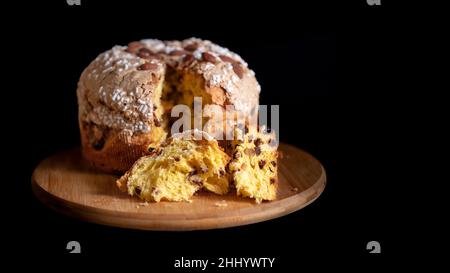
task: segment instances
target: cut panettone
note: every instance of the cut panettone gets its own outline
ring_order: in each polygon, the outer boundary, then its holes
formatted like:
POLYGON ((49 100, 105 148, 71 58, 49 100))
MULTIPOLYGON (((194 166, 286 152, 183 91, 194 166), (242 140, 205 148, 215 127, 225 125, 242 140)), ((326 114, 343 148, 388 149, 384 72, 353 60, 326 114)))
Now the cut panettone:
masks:
POLYGON ((191 130, 179 134, 175 134, 154 151, 152 155, 142 157, 136 162, 128 172, 117 181, 117 185, 121 190, 126 191, 131 195, 135 195, 146 201, 154 201, 159 202, 160 200, 175 201, 189 201, 195 192, 203 188, 217 194, 224 194, 228 192, 229 188, 229 184, 228 177, 225 171, 226 166, 229 160, 229 156, 219 147, 217 141, 204 132, 196 130, 191 130))
POLYGON ((249 69, 246 62, 238 55, 209 41, 193 38, 181 41, 162 41, 154 39, 148 39, 129 43, 128 46, 116 46, 98 56, 83 72, 78 83, 77 95, 79 108, 79 121, 83 156, 97 168, 109 172, 124 173, 140 157, 149 153, 170 135, 169 129, 172 121, 170 115, 173 105, 183 104, 192 109, 195 96, 202 99, 203 108, 213 105, 224 109, 229 105, 246 117, 255 117, 257 113, 260 88, 253 71, 249 69))
POLYGON ((258 204, 265 200, 276 200, 278 179, 277 174, 277 155, 276 142, 274 134, 269 134, 258 132, 251 132, 243 136, 242 140, 235 140, 232 145, 234 150, 231 161, 227 167, 227 170, 231 176, 239 196, 254 198, 258 204))
POLYGON ((219 194, 226 194, 232 181, 239 196, 254 198, 258 202, 276 199, 277 183, 277 158, 276 143, 273 134, 256 133, 260 87, 253 72, 240 56, 207 40, 192 38, 181 41, 164 41, 149 39, 129 43, 127 46, 116 46, 98 56, 83 72, 79 80, 77 92, 82 150, 85 159, 100 170, 122 174, 127 171, 117 182, 118 187, 147 201, 188 201, 200 188, 219 194), (229 141, 228 134, 242 125, 250 130, 242 140, 229 141), (180 121, 181 117, 190 122, 191 127, 180 121), (198 134, 201 139, 188 139, 198 134), (180 134, 169 135, 180 131, 186 131, 180 134), (202 130, 188 130, 194 127, 202 130))

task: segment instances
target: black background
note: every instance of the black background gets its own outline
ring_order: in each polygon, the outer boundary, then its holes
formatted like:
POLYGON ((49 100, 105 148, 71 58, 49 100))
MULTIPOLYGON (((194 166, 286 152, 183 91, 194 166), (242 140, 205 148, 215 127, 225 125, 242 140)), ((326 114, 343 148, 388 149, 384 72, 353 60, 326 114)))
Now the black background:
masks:
POLYGON ((402 152, 399 124, 403 124, 402 116, 392 115, 392 108, 398 105, 399 98, 393 89, 384 86, 395 68, 396 59, 383 53, 395 49, 399 28, 387 3, 382 2, 382 6, 369 6, 362 0, 349 3, 318 3, 314 5, 297 5, 281 2, 244 4, 240 2, 207 2, 97 1, 81 0, 82 5, 69 7, 64 1, 49 3, 32 3, 14 7, 14 25, 5 25, 5 31, 11 37, 6 45, 11 66, 13 87, 3 108, 8 113, 5 125, 14 144, 6 145, 6 151, 12 151, 6 167, 10 176, 7 183, 13 188, 12 209, 6 209, 12 242, 8 250, 10 254, 29 258, 38 257, 44 264, 61 260, 66 268, 87 261, 115 268, 126 265, 134 270, 153 272, 173 271, 173 260, 180 257, 203 258, 226 257, 277 257, 275 268, 243 271, 297 271, 310 266, 320 269, 361 261, 373 266, 398 258, 397 253, 410 250, 402 222, 406 214, 399 199, 395 199, 398 180, 401 175, 398 157, 402 152), (219 230, 188 232, 150 232, 121 229, 80 222, 55 213, 40 203, 31 193, 30 180, 32 170, 45 156, 80 144, 77 121, 76 86, 80 73, 99 53, 113 46, 144 38, 183 39, 192 36, 211 40, 240 54, 255 72, 262 87, 261 104, 280 104, 281 141, 293 144, 309 152, 321 161, 327 172, 328 184, 320 198, 306 208, 282 218, 247 226, 219 230), (71 240, 80 241, 83 253, 76 257, 67 253, 65 246, 71 240), (372 240, 380 241, 382 248, 381 255, 368 254, 366 243, 372 240))

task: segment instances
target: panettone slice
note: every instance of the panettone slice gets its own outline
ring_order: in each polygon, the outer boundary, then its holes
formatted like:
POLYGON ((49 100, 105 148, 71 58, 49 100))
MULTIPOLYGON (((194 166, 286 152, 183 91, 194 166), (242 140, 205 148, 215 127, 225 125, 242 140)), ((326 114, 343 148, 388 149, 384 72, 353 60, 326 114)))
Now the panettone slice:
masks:
POLYGON ((226 166, 229 161, 229 157, 218 145, 217 141, 204 132, 196 130, 191 130, 179 134, 175 134, 159 147, 151 155, 140 158, 127 173, 118 180, 117 184, 119 188, 146 201, 154 201, 158 202, 162 200, 173 201, 189 201, 195 192, 203 188, 217 194, 224 194, 228 192, 229 188, 229 181, 225 171, 226 166))
POLYGON ((245 197, 254 198, 258 204, 265 200, 275 200, 277 195, 278 176, 277 161, 278 156, 276 139, 273 133, 269 134, 260 132, 249 132, 242 137, 241 140, 235 140, 232 145, 234 150, 231 161, 227 167, 227 170, 230 174, 237 191, 237 195, 245 197))

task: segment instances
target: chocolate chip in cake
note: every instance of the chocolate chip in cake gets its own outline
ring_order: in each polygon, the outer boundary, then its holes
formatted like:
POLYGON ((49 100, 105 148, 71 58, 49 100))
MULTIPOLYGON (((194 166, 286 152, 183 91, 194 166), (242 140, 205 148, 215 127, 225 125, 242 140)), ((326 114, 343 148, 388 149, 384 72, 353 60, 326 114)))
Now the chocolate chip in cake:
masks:
POLYGON ((194 51, 198 48, 198 44, 195 42, 193 43, 192 43, 184 47, 185 50, 190 51, 194 51))
POLYGON ((257 138, 254 142, 255 146, 259 146, 264 142, 259 138, 257 138))
POLYGON ((159 67, 158 66, 157 64, 149 63, 145 63, 143 64, 136 69, 141 70, 155 70, 159 67))
POLYGON ((180 161, 180 157, 179 156, 175 156, 174 159, 177 163, 178 162, 180 161))
POLYGON ((256 155, 260 155, 261 153, 261 149, 258 145, 258 147, 255 147, 255 153, 256 155))
POLYGON ((243 68, 242 68, 241 64, 237 63, 233 63, 232 66, 233 66, 233 70, 237 76, 241 79, 243 78, 244 72, 243 68))
POLYGON ((221 169, 219 171, 219 176, 222 177, 225 175, 225 170, 221 169))
POLYGON ((194 175, 190 177, 189 180, 191 182, 199 186, 203 186, 203 180, 198 175, 194 175))
POLYGON ((276 183, 276 179, 272 178, 270 180, 270 184, 272 184, 276 183))
POLYGON ((198 172, 198 170, 194 170, 188 173, 188 177, 190 177, 197 174, 198 172))
POLYGON ((186 51, 182 50, 174 50, 170 52, 169 55, 172 56, 181 56, 186 54, 186 51))
POLYGON ((264 160, 260 160, 258 163, 260 169, 263 169, 266 163, 266 161, 264 160))
POLYGON ((210 62, 214 64, 218 61, 217 60, 215 56, 207 52, 203 52, 202 55, 202 59, 205 61, 210 62))
POLYGON ((158 195, 160 192, 156 187, 152 187, 152 195, 158 195))
POLYGON ((101 150, 103 147, 105 143, 105 142, 104 138, 101 138, 96 140, 92 143, 92 147, 96 150, 101 150))
POLYGON ((148 147, 147 151, 148 149, 148 153, 149 151, 151 153, 155 151, 155 147, 148 147))
POLYGON ((146 48, 140 48, 137 54, 139 57, 148 59, 149 58, 153 56, 155 54, 152 51, 146 48))
POLYGON ((277 162, 275 161, 271 161, 271 163, 275 168, 277 166, 277 162))
POLYGON ((134 192, 136 195, 140 195, 141 193, 141 188, 139 187, 135 187, 134 192))
POLYGON ((221 55, 219 56, 222 61, 232 63, 236 62, 235 60, 230 57, 223 55, 221 55))
POLYGON ((126 51, 130 53, 131 53, 135 54, 134 53, 138 52, 139 49, 145 46, 144 45, 144 44, 140 42, 136 41, 134 41, 129 43, 127 48, 126 51))
POLYGON ((233 154, 233 158, 236 159, 238 159, 242 156, 240 152, 238 151, 237 151, 233 154))

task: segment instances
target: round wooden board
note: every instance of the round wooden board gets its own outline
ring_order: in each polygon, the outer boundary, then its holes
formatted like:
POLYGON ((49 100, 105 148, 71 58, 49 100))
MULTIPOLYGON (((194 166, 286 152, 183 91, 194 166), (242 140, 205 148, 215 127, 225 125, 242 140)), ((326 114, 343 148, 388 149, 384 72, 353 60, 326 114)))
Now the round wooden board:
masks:
POLYGON ((298 210, 313 202, 323 192, 326 182, 326 176, 322 165, 313 157, 307 153, 293 146, 281 143, 279 149, 283 156, 279 160, 279 179, 278 198, 274 201, 257 204, 251 199, 238 197, 232 194, 221 196, 206 192, 202 192, 193 197, 192 202, 165 202, 144 204, 140 199, 129 196, 116 188, 115 183, 117 176, 100 173, 92 170, 82 158, 78 148, 63 152, 52 156, 42 161, 33 172, 32 179, 32 187, 35 194, 43 203, 60 212, 79 219, 101 224, 120 227, 148 230, 196 230, 231 227, 259 222, 279 217, 298 210))

